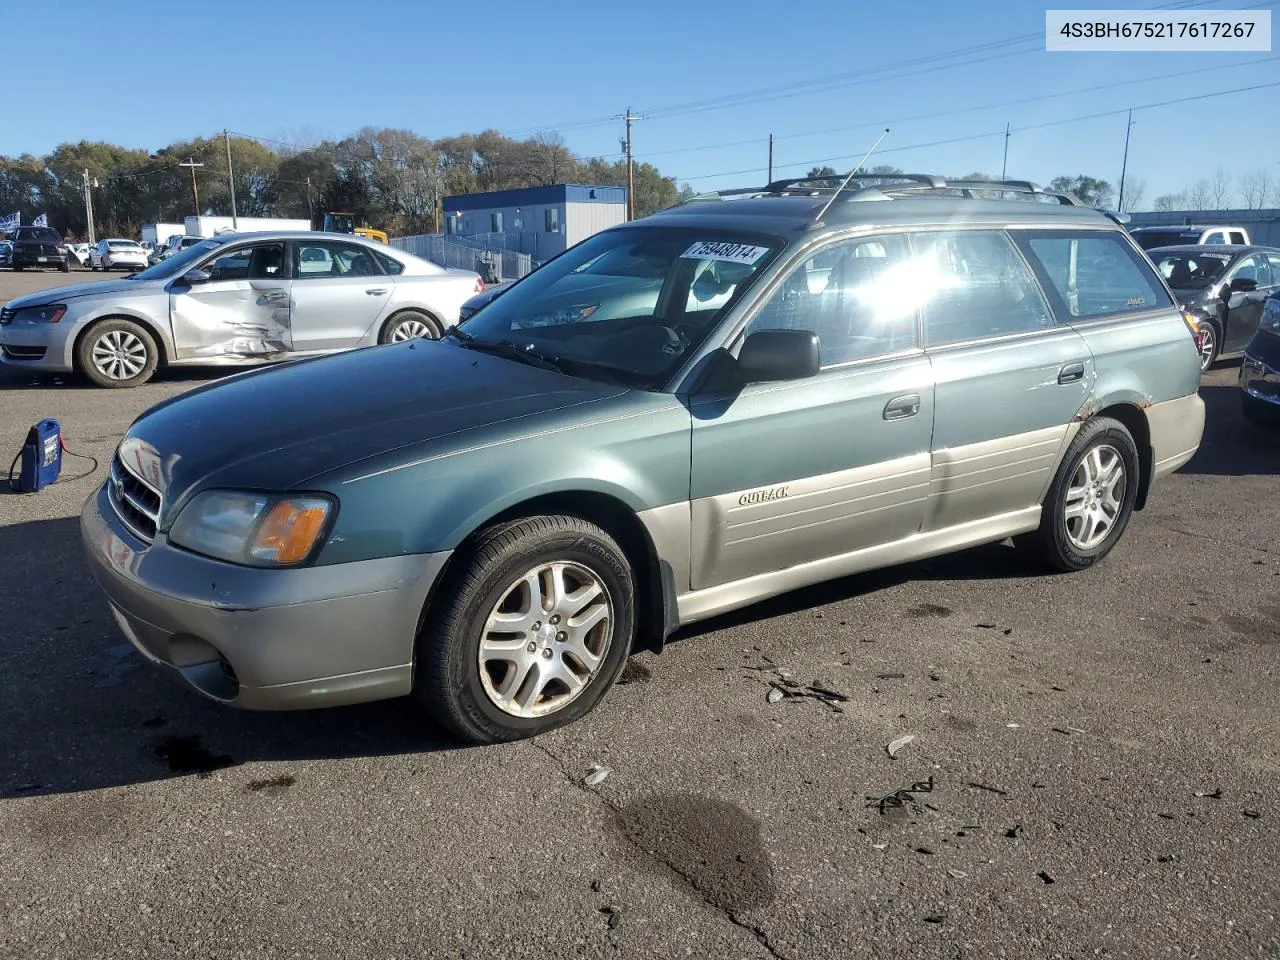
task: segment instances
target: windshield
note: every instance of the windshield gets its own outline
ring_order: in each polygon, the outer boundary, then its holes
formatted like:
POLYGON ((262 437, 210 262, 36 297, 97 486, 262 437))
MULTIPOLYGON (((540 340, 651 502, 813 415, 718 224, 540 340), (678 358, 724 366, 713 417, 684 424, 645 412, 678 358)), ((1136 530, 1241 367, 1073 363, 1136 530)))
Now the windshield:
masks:
POLYGON ((1183 244, 1195 244, 1199 238, 1199 232, 1176 229, 1178 230, 1136 230, 1132 235, 1142 249, 1149 250, 1159 247, 1183 244))
POLYGON ((49 243, 60 243, 61 239, 58 233, 50 228, 24 227, 17 230, 13 236, 13 240, 24 241, 33 241, 49 243))
POLYGON ((649 389, 663 384, 718 324, 728 306, 738 298, 784 245, 779 238, 755 235, 726 235, 718 231, 648 226, 600 232, 536 270, 459 327, 465 334, 489 342, 505 341, 553 359, 568 372, 588 376, 599 375, 649 389))
POLYGON ((170 278, 187 272, 191 264, 199 260, 211 251, 222 245, 226 241, 219 239, 207 239, 199 242, 147 268, 132 275, 133 279, 149 280, 170 278))
POLYGON ((1171 288, 1206 288, 1221 278, 1231 258, 1229 255, 1221 254, 1191 253, 1178 253, 1161 256, 1156 261, 1156 266, 1171 288))

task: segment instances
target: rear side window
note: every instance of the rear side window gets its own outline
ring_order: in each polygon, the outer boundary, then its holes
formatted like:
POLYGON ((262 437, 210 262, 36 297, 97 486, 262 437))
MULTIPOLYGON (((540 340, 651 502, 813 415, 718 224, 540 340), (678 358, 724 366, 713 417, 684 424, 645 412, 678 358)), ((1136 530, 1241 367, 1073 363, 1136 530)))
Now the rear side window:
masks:
POLYGON ((1055 309, 1063 319, 1087 319, 1170 308, 1173 304, 1151 265, 1117 234, 1112 232, 1069 232, 1057 233, 1030 231, 1017 233, 1018 241, 1054 301, 1055 309))
POLYGON ((404 269, 403 263, 381 252, 375 252, 374 256, 381 265, 384 271, 390 275, 398 275, 402 273, 404 269))
POLYGON ((1021 334, 1052 328, 1055 323, 1034 279, 1006 234, 995 231, 961 231, 913 234, 915 276, 904 286, 903 295, 917 300, 923 307, 927 345, 933 347, 954 343, 1021 334))
POLYGON ((1238 231, 1229 231, 1229 243, 1235 245, 1243 245, 1246 243, 1243 232, 1238 231))

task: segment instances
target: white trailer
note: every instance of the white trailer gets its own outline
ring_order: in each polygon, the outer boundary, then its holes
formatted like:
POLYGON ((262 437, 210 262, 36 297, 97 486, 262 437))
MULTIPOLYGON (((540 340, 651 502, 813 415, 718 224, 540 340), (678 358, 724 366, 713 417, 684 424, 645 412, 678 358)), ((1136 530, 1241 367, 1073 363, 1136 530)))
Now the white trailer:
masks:
POLYGON ((181 223, 157 223, 141 225, 141 238, 144 243, 149 242, 156 246, 164 246, 171 236, 182 235, 185 231, 185 225, 181 223))
POLYGON ((311 222, 305 219, 239 217, 235 224, 230 216, 187 216, 181 232, 189 236, 211 237, 223 232, 292 231, 311 231, 311 222))

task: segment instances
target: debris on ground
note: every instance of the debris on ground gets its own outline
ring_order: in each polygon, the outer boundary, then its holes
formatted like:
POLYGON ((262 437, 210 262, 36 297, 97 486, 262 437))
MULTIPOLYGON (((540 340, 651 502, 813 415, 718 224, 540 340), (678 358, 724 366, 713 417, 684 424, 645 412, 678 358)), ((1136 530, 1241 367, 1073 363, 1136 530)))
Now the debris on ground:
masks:
POLYGON ((872 844, 873 848, 879 850, 883 850, 887 849, 888 843, 878 843, 876 844, 872 844))
POLYGON ((946 918, 945 915, 930 915, 923 918, 925 923, 936 924, 940 924, 944 922, 946 918))
POLYGON ((895 739, 888 744, 886 748, 888 754, 891 759, 896 759, 903 749, 916 739, 914 735, 905 735, 895 739))
POLYGON ((977 782, 968 782, 964 785, 977 789, 1001 795, 1007 795, 1007 792, 999 788, 977 782))
POLYGON ((934 851, 924 846, 919 847, 915 848, 915 852, 925 855, 934 855, 934 851))
POLYGON ((1021 725, 1015 722, 1011 722, 1006 724, 1006 728, 1015 729, 1020 728, 1021 725))
POLYGON ((998 626, 995 622, 989 621, 983 621, 975 624, 975 628, 986 629, 994 629, 998 626))
POLYGON ((1044 884, 1049 885, 1056 882, 1054 878, 1046 871, 1041 870, 1037 875, 1043 882, 1044 884))
POLYGON ((1011 839, 1017 839, 1020 837, 1022 830, 1022 824, 1015 824, 1014 826, 1006 830, 1004 834, 1005 837, 1011 839))
POLYGON ((881 797, 868 797, 869 802, 866 808, 877 807, 882 815, 889 809, 901 808, 909 806, 917 813, 924 813, 919 801, 915 798, 915 794, 933 792, 935 785, 934 777, 930 775, 925 781, 918 781, 911 786, 897 790, 881 797))
POLYGON ((876 675, 877 679, 905 679, 905 674, 900 672, 883 672, 876 675))
POLYGON ((1199 798, 1218 799, 1222 799, 1223 795, 1221 788, 1217 788, 1213 792, 1201 791, 1195 791, 1194 795, 1199 798))
POLYGON ((954 879, 962 879, 968 876, 966 872, 956 869, 951 869, 947 871, 949 876, 954 879))
POLYGON ((600 892, 602 889, 602 882, 599 878, 591 880, 590 887, 593 892, 600 892))
POLYGON ((1261 818, 1261 814, 1259 811, 1248 809, 1241 811, 1245 817, 1252 819, 1257 819, 1261 818))
POLYGON ((610 768, 597 764, 592 767, 584 778, 583 783, 587 786, 594 786, 599 784, 605 780, 612 772, 610 768))
POLYGON ((1157 857, 1157 862, 1162 863, 1167 863, 1171 862, 1176 858, 1172 855, 1161 855, 1157 857))
POLYGON ((768 703, 773 704, 781 701, 787 695, 780 689, 775 687, 771 687, 766 697, 768 703))
POLYGON ((849 696, 817 682, 804 686, 792 679, 782 671, 777 671, 780 681, 768 681, 771 689, 766 698, 769 703, 777 703, 784 699, 797 700, 806 698, 819 701, 836 713, 845 712, 838 704, 850 701, 849 696))
POLYGON ((609 929, 615 929, 621 924, 621 915, 619 910, 611 905, 599 908, 599 912, 607 915, 607 921, 609 929))

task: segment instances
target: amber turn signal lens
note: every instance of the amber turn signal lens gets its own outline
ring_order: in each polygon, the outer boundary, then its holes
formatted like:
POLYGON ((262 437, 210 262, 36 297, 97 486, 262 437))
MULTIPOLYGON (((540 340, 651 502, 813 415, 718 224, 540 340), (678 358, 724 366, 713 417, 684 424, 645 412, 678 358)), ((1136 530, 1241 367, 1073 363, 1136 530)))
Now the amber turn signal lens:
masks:
POLYGON ((329 502, 316 498, 299 498, 280 501, 273 506, 261 523, 249 547, 249 556, 253 561, 287 565, 299 563, 308 556, 322 533, 331 506, 329 502))

